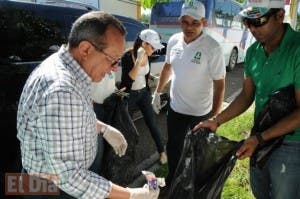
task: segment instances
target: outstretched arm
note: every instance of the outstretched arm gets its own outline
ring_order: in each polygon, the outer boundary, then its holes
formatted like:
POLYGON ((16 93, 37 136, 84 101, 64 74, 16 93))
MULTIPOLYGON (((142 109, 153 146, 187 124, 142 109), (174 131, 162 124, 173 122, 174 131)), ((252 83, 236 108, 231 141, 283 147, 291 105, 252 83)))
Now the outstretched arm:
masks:
POLYGON ((239 115, 248 109, 253 102, 254 101, 254 97, 255 87, 253 82, 251 78, 250 77, 246 77, 243 81, 243 87, 241 92, 240 93, 228 107, 215 117, 215 120, 211 119, 201 122, 195 126, 193 130, 195 130, 201 128, 210 128, 213 132, 214 130, 215 132, 219 125, 220 125, 230 120, 239 115))
POLYGON ((162 92, 168 82, 170 77, 172 73, 171 65, 166 63, 165 63, 161 72, 159 79, 158 84, 156 88, 155 92, 160 93, 162 92))
POLYGON ((171 73, 172 73, 171 66, 170 64, 165 63, 163 67, 162 71, 160 75, 158 84, 153 96, 152 103, 151 102, 154 112, 157 114, 159 114, 161 107, 161 101, 160 97, 161 93, 169 80, 171 73))
POLYGON ((211 115, 214 116, 218 114, 221 110, 223 101, 224 100, 225 86, 225 79, 222 79, 218 80, 214 80, 213 82, 214 86, 213 101, 213 105, 211 115))
MULTIPOLYGON (((261 137, 263 141, 267 141, 286 134, 300 127, 300 90, 295 90, 295 94, 297 107, 292 113, 285 117, 277 123, 268 129, 264 131, 261 133, 261 137)), ((256 136, 250 136, 248 139, 247 138, 241 148, 237 151, 237 155, 239 159, 243 159, 252 156, 252 155, 256 148, 259 143, 259 142, 256 136)))

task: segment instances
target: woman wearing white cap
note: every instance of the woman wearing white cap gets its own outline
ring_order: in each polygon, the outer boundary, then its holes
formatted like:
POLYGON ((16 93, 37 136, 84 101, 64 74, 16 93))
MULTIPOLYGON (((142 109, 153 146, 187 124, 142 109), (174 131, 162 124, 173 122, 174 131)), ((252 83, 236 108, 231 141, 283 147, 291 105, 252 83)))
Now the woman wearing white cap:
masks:
POLYGON ((121 88, 126 87, 125 93, 126 92, 130 93, 129 102, 129 110, 130 110, 137 106, 141 111, 144 117, 146 124, 148 127, 155 142, 158 151, 160 155, 160 161, 163 165, 167 162, 167 158, 166 154, 165 149, 162 143, 162 134, 156 123, 155 118, 155 114, 151 105, 151 99, 152 101, 151 92, 148 83, 148 79, 150 75, 150 67, 148 57, 156 50, 164 48, 164 47, 160 42, 160 37, 158 33, 153 30, 149 29, 145 29, 140 33, 135 41, 132 49, 127 50, 121 59, 122 70, 121 83, 121 88))

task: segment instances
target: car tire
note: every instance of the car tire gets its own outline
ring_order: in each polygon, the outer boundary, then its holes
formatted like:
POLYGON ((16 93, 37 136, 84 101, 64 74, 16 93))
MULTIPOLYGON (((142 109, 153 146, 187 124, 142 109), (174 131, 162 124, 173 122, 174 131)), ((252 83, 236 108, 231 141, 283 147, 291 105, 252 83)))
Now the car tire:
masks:
POLYGON ((228 66, 226 68, 227 72, 228 72, 232 71, 237 64, 238 54, 238 52, 236 48, 233 48, 230 55, 228 66))

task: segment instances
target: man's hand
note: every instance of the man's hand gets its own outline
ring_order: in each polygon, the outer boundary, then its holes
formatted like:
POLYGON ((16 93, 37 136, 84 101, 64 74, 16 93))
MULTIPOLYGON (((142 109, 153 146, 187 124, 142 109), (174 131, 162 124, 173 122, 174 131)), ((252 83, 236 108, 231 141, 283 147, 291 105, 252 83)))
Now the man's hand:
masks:
POLYGON ((240 160, 244 159, 248 157, 251 157, 257 147, 259 143, 258 138, 257 140, 256 136, 251 136, 245 140, 243 144, 238 150, 236 153, 236 155, 240 160))
POLYGON ((103 137, 113 148, 116 154, 120 156, 120 157, 124 155, 126 151, 128 145, 126 140, 120 131, 115 128, 109 125, 105 124, 104 125, 104 130, 102 131, 103 135, 103 137))
POLYGON ((146 184, 141 188, 127 188, 128 192, 129 190, 130 195, 130 199, 157 199, 159 194, 159 189, 153 190, 148 188, 150 187, 146 184))
POLYGON ((152 105, 153 109, 156 114, 159 114, 161 107, 161 101, 160 97, 161 93, 154 92, 152 101, 152 105))
POLYGON ((215 120, 211 118, 211 119, 206 120, 198 123, 193 129, 193 131, 195 131, 200 128, 209 128, 212 132, 216 132, 217 128, 218 128, 218 124, 215 120))

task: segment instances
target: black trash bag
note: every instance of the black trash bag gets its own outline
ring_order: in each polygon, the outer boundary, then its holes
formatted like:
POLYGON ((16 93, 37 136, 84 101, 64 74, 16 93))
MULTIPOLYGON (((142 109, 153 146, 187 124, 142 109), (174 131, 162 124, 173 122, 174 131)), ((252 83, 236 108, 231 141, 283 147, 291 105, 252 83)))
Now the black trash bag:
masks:
MULTIPOLYGON (((251 135, 258 134, 256 133, 261 133, 275 124, 281 119, 289 114, 296 109, 296 103, 294 86, 292 85, 280 89, 271 94, 268 101, 254 122, 254 125, 251 131, 251 135)), ((263 147, 259 147, 252 156, 250 162, 252 166, 256 166, 262 168, 267 160, 272 151, 282 143, 284 136, 280 136, 267 142, 263 147)), ((294 132, 289 132, 292 133, 294 132)))
POLYGON ((208 198, 211 199, 220 198, 224 183, 234 166, 237 159, 235 155, 237 149, 241 146, 242 142, 232 141, 215 133, 211 132, 207 129, 200 129, 195 132, 189 131, 185 138, 183 151, 172 182, 168 197, 170 199, 204 199, 208 198))
POLYGON ((107 143, 105 143, 102 165, 101 166, 101 172, 102 176, 122 186, 125 186, 129 184, 133 181, 136 166, 135 164, 135 160, 136 146, 138 142, 139 135, 137 130, 128 112, 128 106, 127 99, 119 94, 114 93, 104 101, 104 107, 106 115, 104 119, 105 123, 109 124, 119 130, 124 136, 128 144, 125 156, 120 157, 116 155, 112 147, 107 143))

